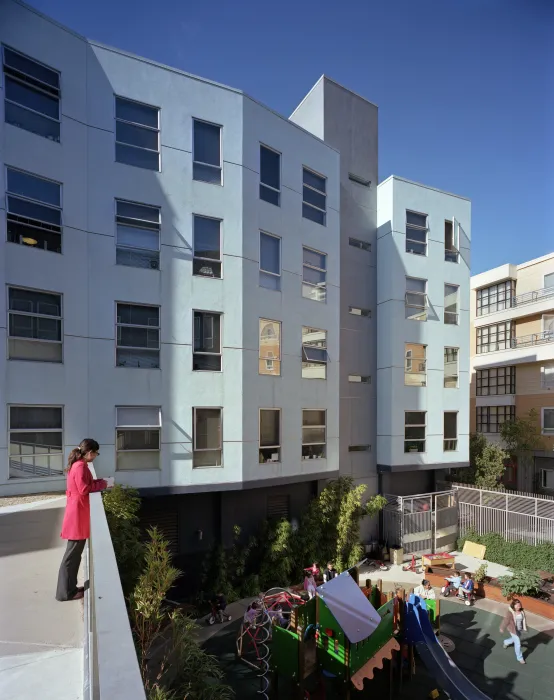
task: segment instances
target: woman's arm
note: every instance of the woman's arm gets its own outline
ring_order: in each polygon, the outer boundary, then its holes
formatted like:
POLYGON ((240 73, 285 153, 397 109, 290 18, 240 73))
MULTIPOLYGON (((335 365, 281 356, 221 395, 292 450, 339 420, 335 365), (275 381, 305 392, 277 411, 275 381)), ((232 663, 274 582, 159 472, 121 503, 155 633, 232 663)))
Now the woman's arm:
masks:
POLYGON ((508 625, 511 614, 511 610, 508 610, 500 626, 500 632, 503 633, 508 625))
POLYGON ((88 466, 84 463, 77 464, 72 467, 72 471, 75 470, 73 476, 76 487, 80 495, 86 495, 93 492, 101 491, 107 488, 107 482, 103 479, 92 479, 88 466))

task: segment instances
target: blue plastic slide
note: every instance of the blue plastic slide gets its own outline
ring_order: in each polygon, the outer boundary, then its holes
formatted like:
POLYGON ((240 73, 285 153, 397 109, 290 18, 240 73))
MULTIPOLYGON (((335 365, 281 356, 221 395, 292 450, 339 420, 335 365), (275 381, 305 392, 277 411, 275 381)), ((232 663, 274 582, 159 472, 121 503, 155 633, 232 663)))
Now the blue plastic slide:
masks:
POLYGON ((407 605, 406 624, 406 641, 413 644, 426 667, 442 689, 453 700, 491 700, 472 683, 453 662, 438 641, 429 619, 424 600, 412 595, 407 605))

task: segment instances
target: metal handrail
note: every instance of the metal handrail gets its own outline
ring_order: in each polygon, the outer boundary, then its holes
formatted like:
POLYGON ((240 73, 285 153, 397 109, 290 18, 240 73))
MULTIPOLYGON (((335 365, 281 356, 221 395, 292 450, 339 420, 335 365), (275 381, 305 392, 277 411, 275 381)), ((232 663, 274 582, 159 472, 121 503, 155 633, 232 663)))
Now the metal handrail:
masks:
POLYGON ((554 296, 554 286, 552 287, 547 287, 518 295, 511 298, 511 306, 515 307, 531 303, 554 296))
POLYGON ((554 331, 548 330, 542 332, 514 338, 511 339, 511 348, 527 347, 547 343, 554 342, 554 331))

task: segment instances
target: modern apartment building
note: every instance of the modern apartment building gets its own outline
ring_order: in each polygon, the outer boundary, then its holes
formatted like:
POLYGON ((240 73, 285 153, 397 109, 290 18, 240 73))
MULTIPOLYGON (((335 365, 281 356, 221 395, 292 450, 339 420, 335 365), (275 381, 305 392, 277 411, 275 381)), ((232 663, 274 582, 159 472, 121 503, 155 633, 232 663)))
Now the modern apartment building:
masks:
POLYGON ((554 368, 554 253, 518 265, 508 264, 471 277, 471 430, 482 433, 491 441, 498 441, 501 424, 516 417, 527 417, 533 408, 541 430, 544 449, 536 452, 530 464, 519 464, 513 459, 505 476, 506 483, 521 490, 554 494, 554 368))

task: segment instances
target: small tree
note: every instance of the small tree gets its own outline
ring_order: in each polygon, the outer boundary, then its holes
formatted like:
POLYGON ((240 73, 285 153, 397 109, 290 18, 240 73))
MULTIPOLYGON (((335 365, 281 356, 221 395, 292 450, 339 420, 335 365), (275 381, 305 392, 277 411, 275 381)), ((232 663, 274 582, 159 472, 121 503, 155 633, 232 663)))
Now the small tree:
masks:
POLYGON ((502 440, 506 448, 511 454, 515 454, 529 452, 536 450, 544 449, 544 443, 541 434, 538 413, 535 409, 531 409, 527 415, 522 417, 518 417, 511 421, 506 421, 502 424, 500 432, 502 440))
POLYGON ((505 468, 505 461, 509 455, 499 446, 493 443, 487 441, 482 452, 475 459, 475 473, 474 484, 478 487, 484 489, 494 489, 503 488, 501 481, 505 468))

